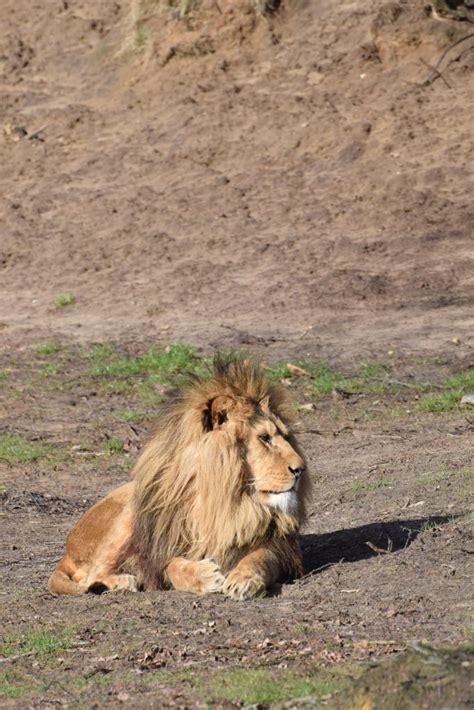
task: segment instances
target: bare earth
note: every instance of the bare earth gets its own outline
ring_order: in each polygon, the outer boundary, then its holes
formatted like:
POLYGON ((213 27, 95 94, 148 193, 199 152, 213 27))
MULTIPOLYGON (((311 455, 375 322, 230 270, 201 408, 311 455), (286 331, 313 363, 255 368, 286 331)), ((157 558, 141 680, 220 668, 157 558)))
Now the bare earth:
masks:
POLYGON ((27 707, 116 707, 196 707, 287 706, 371 708, 465 708, 472 697, 472 658, 459 647, 468 640, 472 591, 472 526, 466 517, 472 504, 473 410, 422 413, 415 383, 429 383, 435 392, 447 378, 474 366, 473 203, 472 199, 474 39, 463 41, 446 54, 436 75, 430 70, 447 47, 470 33, 472 24, 434 19, 426 2, 286 2, 276 15, 263 16, 242 1, 203 2, 200 11, 180 19, 160 2, 2 0, 0 12, 0 431, 45 447, 46 455, 22 464, 0 458, 2 520, 1 605, 0 704, 27 707), (169 389, 157 386, 154 399, 133 386, 90 374, 90 353, 96 343, 108 343, 115 354, 131 356, 178 341, 191 343, 202 356, 221 348, 244 348, 268 362, 324 359, 350 376, 366 361, 383 361, 393 389, 316 398, 306 377, 289 381, 296 404, 314 403, 315 409, 297 411, 296 424, 315 479, 315 496, 302 540, 308 576, 252 603, 235 603, 218 596, 198 598, 172 592, 56 598, 46 592, 46 579, 62 551, 66 533, 83 510, 125 479, 169 389), (393 691, 393 707, 367 690, 363 679, 421 648, 458 648, 446 674, 426 682, 425 696, 412 698, 403 680, 393 691), (272 701, 231 687, 241 667, 276 684, 285 677, 286 691, 272 701), (25 640, 40 629, 63 641, 45 653, 30 648, 25 640), (70 306, 54 306, 57 295, 71 292, 76 300, 70 306), (61 343, 58 352, 37 352, 38 343, 61 343), (319 690, 296 683, 322 674, 319 690), (129 422, 123 411, 140 410, 141 421, 129 422))

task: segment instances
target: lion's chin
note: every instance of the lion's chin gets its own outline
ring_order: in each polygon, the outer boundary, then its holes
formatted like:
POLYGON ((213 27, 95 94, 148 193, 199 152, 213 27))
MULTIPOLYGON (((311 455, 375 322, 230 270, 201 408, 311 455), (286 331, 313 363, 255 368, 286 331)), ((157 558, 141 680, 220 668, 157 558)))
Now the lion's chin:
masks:
POLYGON ((297 511, 298 505, 298 498, 295 488, 289 491, 278 493, 265 493, 265 504, 270 507, 277 509, 286 514, 291 514, 297 511))

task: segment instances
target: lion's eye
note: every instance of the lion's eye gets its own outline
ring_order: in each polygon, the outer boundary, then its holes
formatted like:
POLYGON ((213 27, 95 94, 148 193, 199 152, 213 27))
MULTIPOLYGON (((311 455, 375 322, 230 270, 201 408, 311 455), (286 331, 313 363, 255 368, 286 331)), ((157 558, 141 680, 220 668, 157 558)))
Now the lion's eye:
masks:
POLYGON ((267 434, 263 434, 259 436, 259 439, 263 442, 267 444, 271 443, 272 439, 271 435, 267 434))

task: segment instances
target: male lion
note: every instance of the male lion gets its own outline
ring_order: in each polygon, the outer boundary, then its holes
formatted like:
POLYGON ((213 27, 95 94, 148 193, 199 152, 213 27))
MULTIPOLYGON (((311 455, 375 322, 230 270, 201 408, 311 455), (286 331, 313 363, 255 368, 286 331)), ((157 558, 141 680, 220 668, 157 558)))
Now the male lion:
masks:
POLYGON ((221 591, 234 599, 245 599, 257 595, 279 579, 298 577, 302 572, 302 560, 298 542, 298 528, 304 516, 304 502, 310 488, 304 459, 285 421, 284 391, 268 381, 261 369, 250 361, 233 356, 216 356, 210 376, 195 379, 163 413, 159 428, 139 458, 132 481, 113 491, 86 512, 68 536, 66 553, 49 580, 50 592, 70 594, 118 589, 151 590, 169 587, 199 594, 221 591))

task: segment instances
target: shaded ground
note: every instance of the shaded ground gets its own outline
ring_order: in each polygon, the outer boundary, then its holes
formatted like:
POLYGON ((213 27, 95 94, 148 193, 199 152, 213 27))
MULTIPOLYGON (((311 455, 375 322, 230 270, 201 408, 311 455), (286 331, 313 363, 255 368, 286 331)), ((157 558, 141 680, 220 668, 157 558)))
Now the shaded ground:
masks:
POLYGON ((389 687, 394 707, 465 707, 470 691, 471 658, 459 645, 468 642, 471 594, 472 412, 458 407, 461 393, 473 390, 472 143, 473 41, 468 39, 448 50, 434 74, 430 68, 449 46, 469 35, 470 24, 435 19, 426 2, 286 2, 276 14, 264 16, 243 0, 203 2, 199 12, 184 15, 154 0, 32 2, 4 0, 0 8, 0 455, 2 519, 1 689, 2 704, 154 707, 290 703, 303 696, 307 706, 381 707, 376 688, 389 687), (190 342, 202 356, 218 348, 245 347, 264 358, 295 393, 297 428, 315 478, 315 497, 302 541, 308 576, 250 604, 167 593, 57 599, 46 593, 45 584, 71 526, 85 508, 126 478, 163 399, 170 396, 176 380, 142 368, 107 370, 118 358, 137 358, 152 345, 190 342), (290 378, 281 363, 307 359, 312 377, 290 378))

